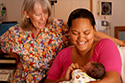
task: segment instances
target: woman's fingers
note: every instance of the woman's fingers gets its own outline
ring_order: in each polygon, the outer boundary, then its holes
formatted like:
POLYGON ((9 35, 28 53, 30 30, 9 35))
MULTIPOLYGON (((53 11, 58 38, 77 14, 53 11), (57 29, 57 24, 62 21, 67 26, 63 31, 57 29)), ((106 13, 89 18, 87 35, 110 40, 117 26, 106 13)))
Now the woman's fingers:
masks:
POLYGON ((79 63, 72 63, 68 68, 67 70, 64 78, 66 79, 64 80, 69 80, 71 77, 71 72, 76 69, 80 68, 81 67, 77 64, 79 63))
POLYGON ((80 67, 77 62, 76 64, 75 62, 75 66, 77 69, 80 68, 80 67))
POLYGON ((80 68, 78 64, 79 63, 73 63, 68 67, 73 70, 76 69, 80 68))
POLYGON ((79 69, 81 67, 77 64, 79 63, 73 63, 69 66, 68 71, 72 72, 70 71, 72 71, 76 69, 79 69))

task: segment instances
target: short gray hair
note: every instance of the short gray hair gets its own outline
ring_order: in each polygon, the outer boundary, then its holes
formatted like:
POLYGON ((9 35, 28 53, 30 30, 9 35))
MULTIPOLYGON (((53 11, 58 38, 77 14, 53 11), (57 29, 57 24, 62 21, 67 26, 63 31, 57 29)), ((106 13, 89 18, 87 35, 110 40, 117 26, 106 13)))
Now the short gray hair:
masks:
POLYGON ((23 29, 27 29, 26 30, 30 28, 29 26, 33 25, 30 23, 32 22, 28 22, 29 19, 25 17, 24 12, 25 10, 27 13, 31 13, 30 12, 32 8, 34 12, 35 10, 35 4, 38 2, 40 2, 43 7, 44 10, 47 11, 48 11, 48 18, 46 24, 46 25, 50 23, 52 20, 52 14, 50 2, 47 0, 24 0, 21 12, 21 19, 19 23, 21 28, 23 29))

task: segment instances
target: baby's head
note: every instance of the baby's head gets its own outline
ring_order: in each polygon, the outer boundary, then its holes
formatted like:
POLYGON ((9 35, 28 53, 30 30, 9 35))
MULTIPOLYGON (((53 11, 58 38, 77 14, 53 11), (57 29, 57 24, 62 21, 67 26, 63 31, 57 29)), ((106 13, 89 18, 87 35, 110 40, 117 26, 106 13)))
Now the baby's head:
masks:
POLYGON ((105 70, 104 66, 100 63, 92 61, 93 62, 89 62, 84 66, 83 71, 87 73, 87 75, 88 75, 93 78, 98 79, 102 79, 103 78, 105 74, 105 70))

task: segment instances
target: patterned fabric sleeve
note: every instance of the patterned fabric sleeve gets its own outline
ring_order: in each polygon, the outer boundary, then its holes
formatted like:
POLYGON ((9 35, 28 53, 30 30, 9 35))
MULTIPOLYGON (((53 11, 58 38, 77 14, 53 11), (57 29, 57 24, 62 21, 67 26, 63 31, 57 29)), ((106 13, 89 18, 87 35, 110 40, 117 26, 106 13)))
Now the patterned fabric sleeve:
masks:
POLYGON ((69 31, 68 26, 66 21, 62 19, 53 18, 53 19, 52 23, 48 26, 50 30, 51 29, 53 29, 49 31, 51 32, 52 30, 52 33, 56 34, 57 39, 54 40, 58 43, 56 43, 56 48, 54 52, 55 53, 53 59, 50 63, 52 63, 54 59, 59 52, 60 51, 64 48, 69 46, 70 45, 69 40, 69 31))
POLYGON ((66 47, 70 45, 71 45, 69 38, 69 28, 67 24, 67 21, 64 20, 62 23, 62 30, 63 38, 62 38, 64 43, 64 47, 66 47))
POLYGON ((65 20, 61 19, 54 18, 52 24, 51 24, 53 28, 56 28, 55 32, 58 37, 57 42, 59 46, 58 46, 56 54, 57 55, 59 51, 66 47, 68 47, 70 45, 69 40, 69 31, 67 23, 65 20))

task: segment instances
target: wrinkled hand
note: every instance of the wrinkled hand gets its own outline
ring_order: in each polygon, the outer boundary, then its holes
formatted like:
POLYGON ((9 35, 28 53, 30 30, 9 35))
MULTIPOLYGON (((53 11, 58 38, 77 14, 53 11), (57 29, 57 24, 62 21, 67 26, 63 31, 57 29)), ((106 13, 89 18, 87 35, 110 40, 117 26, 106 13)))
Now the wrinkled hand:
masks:
POLYGON ((125 40, 121 41, 120 39, 120 43, 116 45, 119 45, 120 47, 125 46, 125 40))
POLYGON ((123 45, 121 46, 125 46, 125 40, 123 40, 123 45))
POLYGON ((81 67, 77 64, 79 63, 72 63, 68 68, 64 77, 65 81, 67 81, 71 79, 71 72, 76 69, 79 69, 81 67))

